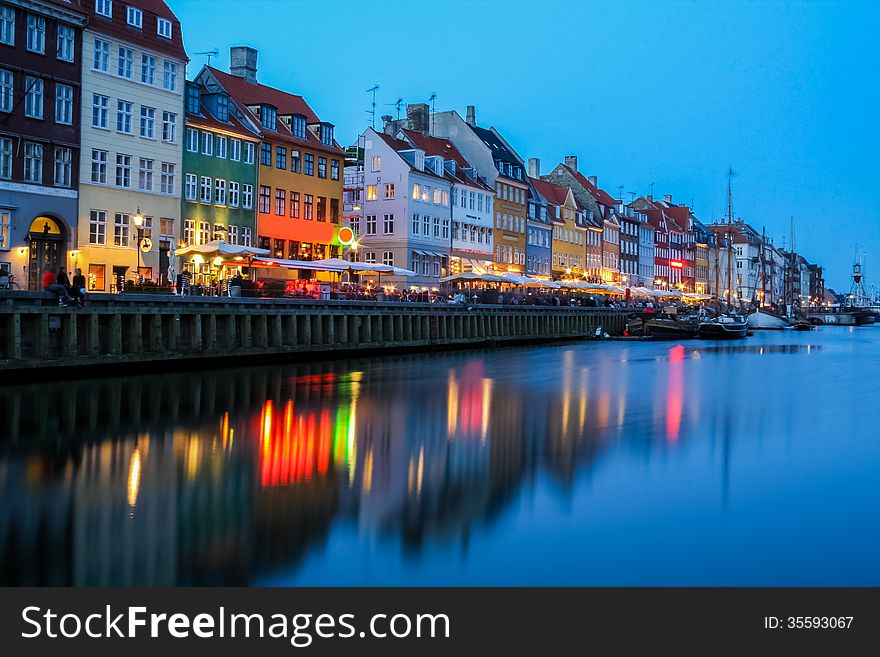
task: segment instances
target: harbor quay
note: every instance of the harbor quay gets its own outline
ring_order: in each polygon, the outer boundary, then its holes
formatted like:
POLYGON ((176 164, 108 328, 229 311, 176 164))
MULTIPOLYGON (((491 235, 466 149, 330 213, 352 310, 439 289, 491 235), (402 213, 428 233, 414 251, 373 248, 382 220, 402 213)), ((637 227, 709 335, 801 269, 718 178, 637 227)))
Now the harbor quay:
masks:
POLYGON ((306 300, 192 297, 169 297, 165 295, 91 295, 89 304, 82 308, 56 306, 47 294, 23 292, 0 297, 0 370, 46 370, 60 367, 101 366, 211 359, 236 360, 265 356, 294 357, 404 349, 421 350, 586 338, 596 334, 623 335, 629 308, 517 306, 306 300))

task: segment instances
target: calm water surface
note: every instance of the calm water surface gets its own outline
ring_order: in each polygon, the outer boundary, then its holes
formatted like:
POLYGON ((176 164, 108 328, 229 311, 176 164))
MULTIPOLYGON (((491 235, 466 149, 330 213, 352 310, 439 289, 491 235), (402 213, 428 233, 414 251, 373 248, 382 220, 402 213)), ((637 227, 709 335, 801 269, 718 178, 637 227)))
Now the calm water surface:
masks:
POLYGON ((596 343, 227 370, 0 387, 0 584, 121 585, 363 585, 663 585, 880 585, 880 431, 880 328, 828 328, 808 333, 766 332, 738 343, 596 343))

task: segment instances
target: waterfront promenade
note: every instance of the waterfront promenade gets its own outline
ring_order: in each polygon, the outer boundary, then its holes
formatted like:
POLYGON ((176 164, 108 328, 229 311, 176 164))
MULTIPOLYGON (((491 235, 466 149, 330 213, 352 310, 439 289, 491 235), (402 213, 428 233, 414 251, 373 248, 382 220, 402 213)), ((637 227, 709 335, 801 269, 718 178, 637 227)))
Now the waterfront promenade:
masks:
POLYGON ((0 370, 36 370, 61 367, 123 366, 130 363, 157 364, 174 360, 186 367, 186 361, 252 359, 260 357, 307 358, 326 353, 372 353, 384 350, 422 350, 584 338, 595 334, 597 328, 612 335, 621 335, 629 309, 577 307, 479 305, 327 300, 323 301, 256 298, 170 297, 166 295, 91 295, 85 308, 59 307, 47 293, 0 293, 0 370))

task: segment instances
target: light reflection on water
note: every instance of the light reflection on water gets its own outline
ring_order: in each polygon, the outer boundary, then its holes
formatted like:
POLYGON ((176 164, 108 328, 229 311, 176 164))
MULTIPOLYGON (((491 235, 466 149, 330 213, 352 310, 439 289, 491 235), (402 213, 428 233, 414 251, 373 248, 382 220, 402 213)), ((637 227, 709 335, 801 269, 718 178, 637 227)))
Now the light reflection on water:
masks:
POLYGON ((880 328, 852 332, 830 329, 809 333, 763 333, 743 343, 585 343, 559 346, 107 379, 0 388, 0 584, 120 585, 295 584, 880 584, 880 536, 875 517, 880 494, 876 380, 880 370, 880 328))

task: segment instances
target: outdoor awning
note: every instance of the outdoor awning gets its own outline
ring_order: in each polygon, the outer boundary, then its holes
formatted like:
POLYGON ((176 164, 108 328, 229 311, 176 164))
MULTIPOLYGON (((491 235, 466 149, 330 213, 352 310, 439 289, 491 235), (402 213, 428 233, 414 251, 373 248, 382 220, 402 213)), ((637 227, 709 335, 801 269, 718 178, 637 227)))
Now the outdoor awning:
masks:
POLYGON ((311 270, 341 273, 345 270, 338 267, 323 265, 316 261, 306 261, 259 257, 253 259, 252 266, 261 267, 278 267, 287 269, 304 270, 311 270))
POLYGON ((269 256, 270 250, 233 244, 220 240, 214 240, 203 244, 186 246, 175 250, 175 256, 200 255, 211 257, 220 256, 227 256, 231 257, 240 256, 269 256))

